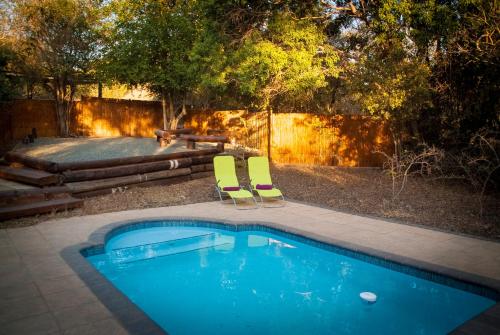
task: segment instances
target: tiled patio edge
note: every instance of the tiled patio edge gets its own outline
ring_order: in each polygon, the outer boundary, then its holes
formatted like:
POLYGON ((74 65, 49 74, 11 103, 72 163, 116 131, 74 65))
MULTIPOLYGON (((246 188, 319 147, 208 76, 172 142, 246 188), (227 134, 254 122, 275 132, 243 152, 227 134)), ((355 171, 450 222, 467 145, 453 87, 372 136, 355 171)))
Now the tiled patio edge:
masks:
MULTIPOLYGON (((117 228, 141 222, 141 219, 137 219, 114 222, 98 229, 90 235, 88 242, 66 248, 61 253, 62 257, 102 302, 115 316, 130 333, 137 334, 165 334, 164 331, 90 265, 81 254, 81 250, 95 246, 104 245, 107 235, 117 228)), ((405 257, 383 251, 335 239, 271 222, 255 221, 234 222, 227 220, 214 219, 209 217, 186 217, 163 216, 143 218, 147 222, 168 220, 205 221, 223 224, 228 226, 259 225, 266 226, 273 229, 353 251, 411 267, 421 270, 436 273, 443 276, 454 278, 460 281, 490 288, 498 293, 500 289, 500 281, 417 260, 412 258, 405 257)), ((496 305, 454 330, 452 334, 500 334, 500 302, 496 305)))
POLYGON ((299 200, 293 199, 286 199, 287 203, 288 202, 299 204, 338 212, 344 214, 353 215, 369 219, 380 220, 397 224, 423 229, 444 233, 457 236, 462 237, 472 238, 491 242, 500 243, 500 240, 477 235, 476 235, 443 229, 438 227, 421 224, 404 221, 396 218, 384 217, 363 213, 354 212, 354 211, 336 209, 325 205, 317 204, 299 200))

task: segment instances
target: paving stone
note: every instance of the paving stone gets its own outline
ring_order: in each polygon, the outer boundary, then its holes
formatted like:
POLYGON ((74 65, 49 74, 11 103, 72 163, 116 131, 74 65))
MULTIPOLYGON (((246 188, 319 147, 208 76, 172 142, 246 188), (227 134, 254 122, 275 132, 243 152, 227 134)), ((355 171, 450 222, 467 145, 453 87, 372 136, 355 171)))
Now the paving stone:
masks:
POLYGON ((84 324, 86 325, 81 325, 73 328, 67 329, 63 331, 62 332, 63 335, 101 335, 99 334, 106 335, 110 335, 107 333, 99 333, 97 329, 91 324, 84 324))
POLYGON ((87 287, 81 286, 70 289, 61 291, 55 293, 43 295, 49 307, 53 311, 57 311, 66 308, 97 301, 97 299, 91 291, 87 287))
POLYGON ((0 264, 0 287, 11 286, 16 284, 32 282, 32 278, 30 273, 26 266, 19 262, 3 262, 3 260, 0 264))
POLYGON ((0 325, 20 319, 41 314, 48 312, 48 308, 44 300, 39 296, 24 298, 17 299, 5 300, 0 302, 0 325))
POLYGON ((40 293, 34 283, 29 282, 27 283, 15 283, 9 286, 0 286, 0 301, 7 301, 24 298, 40 296, 40 293))
POLYGON ((14 246, 10 245, 0 245, 0 259, 5 260, 3 259, 14 258, 19 258, 19 256, 14 246))
POLYGON ((69 275, 74 273, 61 257, 57 256, 49 256, 45 257, 34 257, 22 260, 26 263, 27 268, 35 279, 45 278, 48 279, 57 278, 65 275, 69 275))
POLYGON ((112 315, 99 301, 94 303, 89 303, 59 310, 60 311, 54 311, 54 315, 58 323, 61 330, 70 329, 79 326, 93 323, 102 320, 110 318, 112 315))
POLYGON ((28 335, 36 335, 40 334, 51 335, 59 334, 59 330, 54 318, 50 313, 46 313, 38 315, 18 320, 1 326, 1 330, 0 333, 5 334, 28 335))
POLYGON ((78 276, 74 274, 69 274, 71 275, 67 275, 55 278, 45 279, 40 279, 35 282, 38 287, 40 291, 43 295, 47 295, 63 291, 75 289, 85 286, 85 284, 78 276))
POLYGON ((113 319, 110 318, 105 320, 99 321, 93 324, 94 328, 97 330, 97 334, 116 335, 124 335, 128 334, 128 332, 117 320, 113 319))

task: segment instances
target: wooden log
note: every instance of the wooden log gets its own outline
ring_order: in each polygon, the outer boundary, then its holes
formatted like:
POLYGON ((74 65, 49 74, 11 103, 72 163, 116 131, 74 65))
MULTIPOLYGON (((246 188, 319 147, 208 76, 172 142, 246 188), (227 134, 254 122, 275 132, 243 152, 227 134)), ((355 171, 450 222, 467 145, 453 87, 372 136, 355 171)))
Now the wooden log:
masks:
POLYGON ((163 130, 158 129, 154 131, 154 133, 157 137, 157 141, 158 139, 159 138, 167 138, 165 137, 169 135, 163 130))
POLYGON ((181 129, 164 130, 167 132, 171 135, 177 135, 188 134, 192 134, 194 131, 194 129, 190 128, 179 128, 181 129))
POLYGON ((193 129, 189 128, 181 128, 183 129, 168 130, 164 130, 158 129, 153 132, 156 136, 157 142, 160 142, 161 147, 165 146, 170 143, 172 139, 176 138, 178 135, 187 134, 191 134, 193 133, 193 129))
POLYGON ((24 189, 14 190, 0 191, 0 200, 6 198, 21 197, 37 195, 43 194, 44 195, 54 194, 61 193, 69 193, 69 188, 65 186, 53 186, 55 187, 38 188, 24 189))
MULTIPOLYGON (((168 178, 148 181, 140 183, 132 184, 123 187, 126 189, 131 189, 135 188, 144 187, 160 186, 177 184, 191 180, 190 175, 175 177, 168 178)), ((92 191, 84 192, 73 194, 74 197, 81 198, 85 198, 105 195, 113 193, 117 191, 117 188, 108 188, 102 189, 92 191)))
POLYGON ((181 168, 179 169, 159 171, 149 173, 133 175, 111 178, 96 180, 78 182, 68 183, 66 185, 74 195, 76 193, 87 192, 102 189, 113 188, 159 179, 171 178, 191 174, 191 168, 181 168))
POLYGON ((155 130, 154 132, 157 138, 157 142, 158 140, 161 144, 161 140, 162 140, 168 144, 169 143, 170 143, 172 138, 170 133, 166 131, 162 130, 155 130))
POLYGON ((199 156, 193 157, 191 158, 192 162, 192 165, 195 165, 208 163, 212 163, 215 156, 216 155, 205 155, 203 156, 199 156))
POLYGON ((223 129, 208 129, 207 131, 207 135, 213 135, 220 136, 225 134, 225 130, 223 129))
POLYGON ((4 157, 7 162, 12 163, 19 163, 23 165, 35 169, 42 170, 53 173, 59 172, 58 171, 57 163, 46 160, 35 158, 19 152, 9 151, 11 152, 6 153, 5 157, 4 157))
POLYGON ((56 185, 60 183, 60 175, 56 174, 52 174, 44 171, 24 167, 22 168, 4 167, 0 167, 0 177, 6 179, 14 181, 37 186, 41 186, 56 185))
POLYGON ((200 142, 214 142, 212 143, 218 142, 227 143, 228 141, 228 137, 226 136, 211 136, 191 135, 181 135, 179 138, 183 140, 189 141, 200 142))
POLYGON ((44 201, 34 202, 12 206, 0 207, 0 220, 5 220, 28 216, 45 213, 49 213, 55 211, 65 210, 84 206, 83 205, 83 200, 70 197, 63 197, 65 198, 55 199, 44 201))
POLYGON ((154 131, 154 134, 159 137, 165 138, 169 138, 173 135, 191 134, 195 131, 193 129, 189 128, 180 128, 182 129, 166 130, 158 129, 154 131))
POLYGON ((68 170, 78 170, 100 168, 143 163, 161 161, 200 156, 215 154, 220 153, 215 149, 205 149, 203 150, 178 152, 158 155, 138 156, 127 157, 110 159, 79 162, 57 163, 57 171, 60 172, 68 170))
POLYGON ((192 163, 191 158, 183 158, 176 160, 171 160, 134 164, 118 166, 106 168, 90 169, 84 170, 66 171, 62 173, 65 182, 72 182, 90 180, 102 179, 123 176, 138 174, 142 174, 155 171, 168 170, 191 166, 192 163))
POLYGON ((30 194, 22 196, 6 197, 0 198, 0 206, 10 206, 23 204, 27 203, 31 203, 48 200, 62 198, 70 196, 70 193, 40 193, 36 194, 30 194))
POLYGON ((198 165, 192 165, 191 168, 191 172, 194 173, 200 172, 213 171, 214 169, 213 164, 200 164, 198 165))

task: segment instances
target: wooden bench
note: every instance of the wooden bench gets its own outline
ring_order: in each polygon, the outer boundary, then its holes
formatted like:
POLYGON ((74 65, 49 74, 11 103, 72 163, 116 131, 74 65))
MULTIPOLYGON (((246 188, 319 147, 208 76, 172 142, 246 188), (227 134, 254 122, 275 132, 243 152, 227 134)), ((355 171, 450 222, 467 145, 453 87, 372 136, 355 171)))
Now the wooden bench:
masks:
POLYGON ((193 129, 189 128, 181 128, 183 129, 167 130, 161 130, 159 129, 154 131, 155 136, 156 134, 157 142, 159 142, 161 147, 163 147, 170 143, 172 139, 176 137, 178 135, 187 134, 191 134, 193 133, 193 129))
POLYGON ((191 135, 181 135, 179 138, 183 140, 186 140, 186 144, 188 149, 196 149, 196 142, 208 142, 217 143, 217 149, 221 152, 225 151, 224 150, 224 143, 228 143, 228 137, 226 136, 211 136, 191 135))

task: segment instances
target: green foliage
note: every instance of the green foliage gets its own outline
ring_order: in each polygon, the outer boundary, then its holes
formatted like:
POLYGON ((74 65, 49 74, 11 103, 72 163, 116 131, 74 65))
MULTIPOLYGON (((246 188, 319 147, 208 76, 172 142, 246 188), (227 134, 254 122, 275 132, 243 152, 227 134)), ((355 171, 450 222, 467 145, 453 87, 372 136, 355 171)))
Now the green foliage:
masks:
MULTIPOLYGON (((336 101, 351 101, 365 113, 382 117, 391 121, 393 128, 398 130, 398 138, 413 138, 411 143, 424 142, 451 147, 462 147, 475 133, 482 129, 494 130, 499 128, 499 103, 498 66, 499 8, 496 2, 480 0, 441 1, 429 0, 419 1, 384 0, 375 2, 355 2, 357 11, 344 12, 335 17, 329 27, 332 41, 349 60, 344 62, 342 80, 337 83, 336 101)), ((334 1, 341 6, 347 2, 334 1)))
POLYGON ((347 89, 354 97, 356 102, 370 115, 393 121, 410 121, 418 117, 419 110, 431 106, 431 94, 429 78, 431 73, 428 65, 420 62, 406 54, 401 45, 397 41, 393 41, 391 48, 387 50, 379 45, 372 45, 359 59, 357 63, 351 66, 347 73, 347 89))
POLYGON ((18 52, 23 56, 28 58, 30 65, 38 71, 40 76, 60 76, 68 78, 80 74, 86 73, 90 68, 92 59, 95 55, 97 38, 94 32, 94 26, 97 20, 95 8, 84 1, 70 0, 45 0, 41 1, 18 1, 15 8, 16 13, 15 24, 18 30, 17 37, 20 44, 18 52))
POLYGON ((109 33, 109 43, 105 51, 106 54, 102 66, 104 72, 108 78, 131 84, 143 84, 158 92, 166 91, 174 94, 179 93, 183 94, 192 89, 197 81, 196 68, 189 58, 196 36, 196 18, 189 2, 153 1, 137 1, 119 0, 111 3, 111 11, 116 16, 109 33))
POLYGON ((318 89, 327 86, 327 78, 338 75, 336 64, 339 57, 328 43, 324 34, 318 27, 307 21, 293 19, 289 14, 278 14, 270 20, 265 30, 252 32, 230 56, 227 71, 227 83, 235 86, 238 91, 258 108, 266 108, 278 101, 290 103, 311 100, 318 89))
POLYGON ((14 78, 8 74, 11 70, 12 64, 15 59, 15 55, 8 45, 0 45, 0 101, 5 101, 10 100, 15 97, 18 88, 19 80, 14 78))

